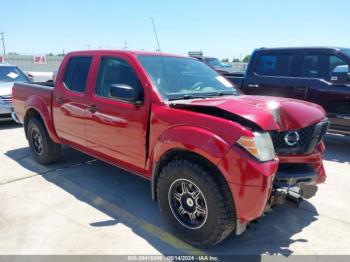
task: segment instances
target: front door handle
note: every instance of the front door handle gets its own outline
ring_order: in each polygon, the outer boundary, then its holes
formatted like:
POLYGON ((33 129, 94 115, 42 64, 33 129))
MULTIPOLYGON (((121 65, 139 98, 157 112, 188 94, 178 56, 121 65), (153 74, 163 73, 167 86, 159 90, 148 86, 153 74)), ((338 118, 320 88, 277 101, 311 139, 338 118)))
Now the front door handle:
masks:
POLYGON ((251 88, 259 88, 260 87, 259 84, 249 84, 248 87, 251 88))
POLYGON ((98 109, 96 105, 94 104, 93 104, 88 107, 88 111, 91 111, 89 112, 94 113, 98 111, 98 109))

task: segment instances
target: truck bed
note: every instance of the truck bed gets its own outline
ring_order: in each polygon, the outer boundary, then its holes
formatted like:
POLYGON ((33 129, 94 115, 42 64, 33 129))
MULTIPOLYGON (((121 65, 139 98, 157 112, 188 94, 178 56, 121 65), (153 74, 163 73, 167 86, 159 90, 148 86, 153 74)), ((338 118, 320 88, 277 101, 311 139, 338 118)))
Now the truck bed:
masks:
POLYGON ((239 73, 235 74, 225 75, 225 79, 226 78, 238 88, 241 89, 243 86, 244 76, 243 72, 242 74, 237 74, 239 73))
POLYGON ((12 90, 14 111, 15 111, 20 122, 23 123, 24 119, 24 115, 27 109, 30 105, 31 101, 36 100, 41 100, 40 104, 44 105, 51 116, 51 110, 53 90, 53 83, 47 83, 49 82, 42 83, 38 82, 36 83, 15 83, 12 90))

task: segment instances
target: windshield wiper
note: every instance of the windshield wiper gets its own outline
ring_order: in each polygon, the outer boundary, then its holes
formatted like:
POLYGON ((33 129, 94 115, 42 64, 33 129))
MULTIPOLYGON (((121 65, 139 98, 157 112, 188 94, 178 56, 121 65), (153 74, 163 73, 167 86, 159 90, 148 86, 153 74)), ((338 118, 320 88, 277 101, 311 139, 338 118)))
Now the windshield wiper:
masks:
POLYGON ((209 97, 219 96, 232 95, 239 95, 239 93, 235 92, 219 91, 217 92, 213 92, 206 95, 209 97))
POLYGON ((225 91, 219 91, 215 92, 211 92, 199 94, 187 94, 176 96, 171 97, 167 100, 171 101, 178 100, 195 99, 199 98, 203 99, 215 97, 219 96, 232 95, 239 95, 239 93, 230 91, 229 92, 225 91))
POLYGON ((200 98, 204 99, 209 97, 208 96, 200 95, 191 95, 188 94, 179 96, 173 97, 171 97, 168 99, 169 101, 180 100, 193 99, 200 98))

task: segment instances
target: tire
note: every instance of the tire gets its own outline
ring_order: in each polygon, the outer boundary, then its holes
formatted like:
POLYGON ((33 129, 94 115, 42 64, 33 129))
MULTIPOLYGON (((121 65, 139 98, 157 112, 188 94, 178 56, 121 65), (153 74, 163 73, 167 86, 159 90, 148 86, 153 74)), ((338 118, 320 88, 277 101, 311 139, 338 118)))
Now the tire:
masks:
POLYGON ((31 118, 28 123, 26 131, 27 137, 29 142, 30 150, 32 156, 37 162, 41 164, 46 165, 56 162, 60 158, 61 152, 61 146, 52 141, 48 134, 46 129, 42 122, 35 118, 31 118))
POLYGON ((231 193, 226 183, 221 175, 211 171, 212 169, 206 165, 204 165, 195 160, 173 160, 166 165, 160 172, 159 178, 157 184, 157 197, 161 212, 167 222, 175 231, 180 238, 189 243, 196 246, 210 246, 219 243, 232 233, 236 225, 236 219, 235 210, 231 193), (199 212, 190 213, 198 208, 199 212))

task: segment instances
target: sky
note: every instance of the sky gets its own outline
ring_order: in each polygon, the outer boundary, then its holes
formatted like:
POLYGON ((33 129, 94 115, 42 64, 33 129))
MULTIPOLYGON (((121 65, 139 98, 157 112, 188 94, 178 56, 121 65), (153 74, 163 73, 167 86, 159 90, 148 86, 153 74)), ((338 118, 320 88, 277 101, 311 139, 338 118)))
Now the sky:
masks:
POLYGON ((157 45, 150 17, 154 18, 162 52, 186 55, 190 51, 203 51, 205 55, 223 58, 242 58, 256 48, 263 47, 302 46, 333 46, 350 47, 350 0, 282 0, 229 0, 225 1, 189 0, 147 0, 123 0, 69 0, 52 1, 48 0, 0 0, 0 31, 4 31, 6 52, 16 52, 22 54, 39 55, 89 49, 120 49, 156 51, 157 45))

